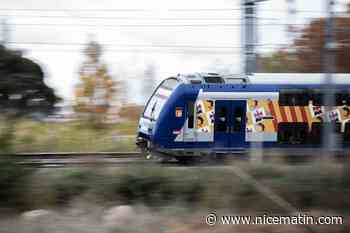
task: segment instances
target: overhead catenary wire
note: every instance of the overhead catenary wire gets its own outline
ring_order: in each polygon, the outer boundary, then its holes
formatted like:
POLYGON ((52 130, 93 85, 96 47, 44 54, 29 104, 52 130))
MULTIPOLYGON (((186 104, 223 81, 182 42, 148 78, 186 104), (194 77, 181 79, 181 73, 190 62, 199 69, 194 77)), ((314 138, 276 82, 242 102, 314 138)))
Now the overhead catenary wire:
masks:
MULTIPOLYGON (((70 15, 69 16, 63 15, 23 15, 5 14, 7 15, 1 14, 0 17, 5 17, 26 18, 44 18, 59 19, 64 18, 89 19, 94 20, 98 19, 109 20, 192 20, 199 21, 203 20, 207 21, 216 20, 214 21, 221 20, 236 20, 239 18, 225 17, 221 18, 205 17, 153 17, 141 16, 143 17, 138 16, 132 17, 134 16, 92 16, 70 15)), ((278 20, 277 18, 273 19, 274 18, 259 18, 262 20, 278 20)))
MULTIPOLYGON (((162 47, 167 48, 171 47, 180 48, 202 48, 223 49, 240 49, 244 48, 242 46, 228 45, 197 45, 181 44, 183 45, 175 44, 168 45, 164 44, 131 44, 109 43, 100 43, 104 46, 110 46, 131 47, 162 47)), ((64 46, 84 46, 88 44, 86 43, 74 42, 60 42, 28 41, 10 41, 7 43, 12 44, 19 44, 40 45, 45 45, 64 46)), ((282 46, 287 46, 290 44, 258 44, 255 46, 260 47, 282 46)))
MULTIPOLYGON (((194 45, 161 45, 131 44, 105 44, 101 43, 104 48, 106 52, 136 53, 165 53, 188 54, 194 55, 197 54, 240 54, 243 48, 244 47, 238 46, 208 46, 204 45, 200 46, 194 45)), ((87 43, 74 43, 46 42, 17 42, 11 41, 7 44, 17 46, 24 45, 28 46, 29 45, 36 46, 34 51, 41 51, 48 52, 46 51, 63 52, 73 52, 77 51, 81 52, 84 47, 87 43), (75 46, 75 48, 69 47, 64 46, 75 46), (60 46, 59 50, 57 46, 60 46)), ((278 47, 280 48, 287 45, 285 44, 261 44, 256 46, 260 49, 258 50, 268 49, 272 49, 278 47)))
POLYGON ((180 8, 158 9, 154 9, 148 8, 150 9, 135 8, 113 9, 108 9, 106 8, 102 9, 74 8, 55 9, 45 8, 0 8, 0 11, 12 11, 33 12, 60 12, 64 11, 69 12, 153 12, 157 11, 157 12, 161 11, 188 12, 203 12, 224 11, 239 11, 243 9, 241 8, 195 8, 191 9, 187 8, 180 8))
MULTIPOLYGON (((0 17, 7 18, 7 17, 20 18, 31 18, 35 19, 36 18, 41 19, 39 18, 52 19, 72 19, 95 20, 124 20, 135 21, 139 20, 156 21, 224 21, 237 22, 241 22, 239 18, 227 17, 181 17, 183 16, 175 17, 157 17, 141 16, 143 17, 138 16, 132 17, 134 16, 92 16, 70 15, 28 15, 0 14, 0 17)), ((256 19, 260 21, 280 21, 280 18, 266 17, 257 17, 256 19)), ((316 20, 321 17, 302 17, 298 20, 316 20)))
MULTIPOLYGON (((85 12, 222 12, 241 11, 246 8, 241 7, 239 8, 195 8, 191 9, 185 8, 180 8, 158 9, 140 9, 142 8, 136 9, 132 8, 128 9, 98 9, 78 8, 53 9, 47 8, 0 8, 0 11, 7 11, 30 12, 85 12)), ((306 13, 325 13, 325 10, 296 10, 297 13, 301 12, 306 13)), ((286 9, 260 9, 260 11, 271 12, 284 12, 286 9)))
MULTIPOLYGON (((240 51, 236 50, 237 51, 230 51, 200 50, 165 50, 145 49, 109 49, 104 52, 109 53, 143 53, 148 54, 152 53, 161 54, 178 54, 197 55, 225 55, 240 54, 240 51)), ((36 51, 34 52, 46 52, 53 53, 51 52, 64 53, 75 52, 80 53, 82 49, 51 49, 43 48, 45 49, 38 48, 34 50, 36 51)), ((24 50, 25 53, 29 50, 24 50)))
MULTIPOLYGON (((56 19, 66 18, 64 19, 70 18, 94 20, 98 19, 109 20, 175 20, 184 20, 205 21, 222 21, 226 20, 233 21, 238 21, 239 19, 240 18, 226 17, 220 17, 216 18, 212 17, 169 17, 140 16, 134 16, 136 17, 130 16, 90 16, 72 15, 66 16, 68 15, 32 15, 4 14, 0 14, 0 17, 4 17, 25 18, 45 18, 56 19)), ((274 21, 279 20, 281 19, 275 18, 260 17, 256 19, 263 20, 269 20, 274 21)))
MULTIPOLYGON (((42 12, 46 14, 55 12, 62 14, 70 13, 113 12, 160 12, 164 11, 183 12, 214 12, 239 11, 244 8, 224 8, 202 9, 68 9, 51 9, 35 8, 29 9, 25 8, 0 8, 0 13, 6 11, 6 13, 32 13, 34 12, 38 15, 12 15, 15 17, 27 17, 50 18, 66 18, 89 19, 118 19, 135 20, 139 19, 146 20, 146 19, 153 20, 210 20, 220 21, 218 20, 234 20, 234 18, 217 18, 211 17, 207 18, 199 17, 159 17, 142 17, 138 16, 134 17, 126 16, 98 16, 72 15, 42 15, 42 12)), ((62 23, 29 23, 12 23, 8 26, 23 27, 50 27, 52 26, 72 28, 80 27, 97 28, 108 28, 123 27, 127 28, 152 27, 176 27, 180 28, 207 27, 241 27, 243 23, 188 23, 184 24, 174 23, 172 24, 168 22, 163 24, 155 23, 154 24, 146 23, 139 24, 133 23, 104 24, 97 23, 91 24, 91 22, 74 24, 62 23)), ((167 45, 154 45, 150 46, 146 45, 128 45, 104 44, 104 46, 118 46, 135 47, 160 48, 164 47, 171 48, 210 49, 241 49, 243 48, 232 46, 204 46, 182 45, 171 46, 167 45)), ((46 45, 51 46, 55 45, 59 46, 78 45, 84 45, 84 43, 61 43, 39 42, 9 42, 13 45, 24 44, 37 45, 35 46, 46 45)), ((310 25, 307 23, 293 24, 276 22, 277 23, 258 23, 259 26, 301 26, 310 25)), ((282 12, 285 11, 276 9, 272 10, 268 10, 260 9, 263 11, 269 11, 282 12)), ((262 20, 280 20, 276 18, 259 18, 262 20)), ((275 47, 280 46, 288 46, 286 45, 275 45, 275 47)), ((297 11, 300 12, 311 12, 309 11, 297 11)), ((6 17, 10 15, 2 15, 6 17)), ((89 31, 83 31, 87 33, 89 31)))
MULTIPOLYGON (((238 55, 242 54, 241 50, 237 49, 237 50, 228 51, 204 50, 183 50, 179 49, 179 50, 147 49, 109 49, 104 52, 107 53, 130 54, 174 54, 191 56, 202 55, 229 55, 227 56, 234 55, 238 55)), ((81 53, 83 49, 50 48, 35 48, 37 49, 33 50, 35 53, 81 53)), ((261 52, 267 53, 272 52, 271 48, 269 49, 265 49, 265 51, 260 49, 258 50, 261 52)), ((23 49, 22 51, 26 53, 31 51, 31 50, 23 49)))
MULTIPOLYGON (((42 24, 36 23, 11 23, 10 26, 34 26, 43 27, 54 26, 75 27, 235 27, 239 27, 243 25, 240 23, 230 23, 196 24, 72 24, 50 23, 46 23, 42 24)), ((265 23, 261 24, 257 24, 257 25, 262 26, 305 26, 310 24, 304 23, 297 24, 277 23, 265 23)))

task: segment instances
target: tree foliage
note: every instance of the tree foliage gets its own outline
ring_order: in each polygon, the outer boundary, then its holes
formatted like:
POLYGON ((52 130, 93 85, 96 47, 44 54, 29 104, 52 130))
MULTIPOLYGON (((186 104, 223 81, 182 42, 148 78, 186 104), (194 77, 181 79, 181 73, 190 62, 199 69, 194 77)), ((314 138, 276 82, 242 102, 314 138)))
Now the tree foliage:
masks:
POLYGON ((8 50, 4 46, 0 45, 0 115, 1 119, 0 138, 0 153, 10 153, 12 149, 13 134, 15 125, 18 118, 31 114, 35 112, 48 113, 54 109, 54 104, 60 100, 55 94, 53 89, 47 86, 44 81, 44 74, 40 66, 29 59, 23 57, 19 54, 13 51, 8 50))
POLYGON ((90 41, 84 51, 86 57, 86 61, 82 65, 79 72, 80 78, 79 83, 76 87, 75 91, 76 103, 75 110, 88 116, 97 123, 101 123, 104 119, 109 110, 112 105, 114 96, 116 89, 117 83, 113 81, 112 77, 108 74, 108 70, 106 64, 102 63, 101 59, 102 51, 102 46, 95 41, 90 41))
MULTIPOLYGON (((318 18, 318 19, 311 21, 309 25, 301 30, 301 35, 296 39, 290 47, 284 48, 268 56, 260 57, 258 61, 260 65, 260 72, 294 72, 317 73, 323 72, 325 51, 325 32, 326 18, 318 18)), ((334 50, 336 70, 337 73, 350 73, 350 32, 342 29, 350 29, 350 17, 334 17, 335 41, 336 46, 334 50)), ((350 13, 350 6, 348 11, 350 13)))
POLYGON ((299 72, 300 70, 299 63, 297 62, 297 58, 295 54, 286 51, 280 50, 278 51, 268 55, 261 56, 257 57, 259 66, 258 64, 259 69, 261 72, 272 73, 288 73, 299 72))
POLYGON ((39 65, 29 59, 23 57, 17 53, 8 50, 3 46, 0 45, 0 113, 4 116, 10 114, 11 117, 16 116, 20 116, 40 111, 41 112, 48 112, 52 110, 56 102, 60 100, 55 94, 53 89, 47 86, 44 81, 44 73, 39 65))
MULTIPOLYGON (((325 27, 326 21, 323 17, 319 19, 315 20, 307 27, 302 31, 302 36, 295 41, 294 45, 297 49, 297 60, 300 66, 302 72, 322 72, 325 52, 325 27)), ((346 32, 336 29, 346 28, 350 28, 350 18, 346 17, 338 17, 334 19, 335 31, 335 37, 336 47, 334 51, 335 53, 335 57, 336 71, 342 73, 346 73, 350 72, 350 48, 349 44, 350 36, 350 32, 346 32)))

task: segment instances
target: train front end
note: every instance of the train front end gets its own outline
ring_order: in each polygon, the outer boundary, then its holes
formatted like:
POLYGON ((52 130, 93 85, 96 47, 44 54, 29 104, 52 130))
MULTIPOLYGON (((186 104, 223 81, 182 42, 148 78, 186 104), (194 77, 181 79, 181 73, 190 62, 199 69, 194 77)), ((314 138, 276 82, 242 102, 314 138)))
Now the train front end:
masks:
POLYGON ((162 81, 158 87, 157 87, 148 101, 142 114, 139 121, 138 130, 136 141, 136 145, 144 152, 148 153, 155 152, 155 148, 159 142, 159 133, 163 130, 158 130, 160 126, 160 122, 166 121, 166 109, 170 99, 175 90, 179 86, 180 82, 177 78, 172 77, 162 81))

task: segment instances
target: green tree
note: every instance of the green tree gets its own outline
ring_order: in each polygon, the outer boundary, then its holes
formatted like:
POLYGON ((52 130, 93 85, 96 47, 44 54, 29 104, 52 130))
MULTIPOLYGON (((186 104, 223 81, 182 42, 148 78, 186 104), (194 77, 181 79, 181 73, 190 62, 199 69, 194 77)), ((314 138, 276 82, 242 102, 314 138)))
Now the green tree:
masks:
POLYGON ((54 104, 60 100, 55 94, 53 89, 47 86, 44 81, 44 74, 40 66, 29 59, 22 57, 22 55, 17 52, 11 51, 0 45, 0 115, 3 124, 0 133, 0 153, 9 152, 11 145, 15 123, 19 118, 24 117, 37 112, 48 113, 54 109, 54 104))
POLYGON ((94 41, 90 41, 84 51, 86 58, 79 71, 80 81, 75 89, 75 93, 76 101, 75 110, 83 116, 87 116, 89 120, 91 120, 94 125, 101 125, 106 120, 106 116, 113 104, 117 85, 109 74, 106 64, 101 61, 102 49, 101 45, 94 41))

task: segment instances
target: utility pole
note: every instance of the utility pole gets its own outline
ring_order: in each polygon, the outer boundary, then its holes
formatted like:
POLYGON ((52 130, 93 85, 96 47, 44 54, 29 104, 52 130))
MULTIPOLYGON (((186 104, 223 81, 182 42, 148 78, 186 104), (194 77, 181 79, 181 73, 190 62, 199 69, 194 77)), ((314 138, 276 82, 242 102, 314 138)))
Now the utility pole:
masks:
POLYGON ((244 74, 247 75, 257 72, 257 60, 256 47, 258 39, 257 20, 257 13, 256 15, 257 7, 257 3, 262 2, 268 0, 242 0, 243 11, 243 15, 242 19, 243 23, 242 38, 242 42, 244 50, 243 55, 244 53, 244 74))
MULTIPOLYGON (((324 58, 323 57, 324 73, 325 75, 323 88, 324 92, 324 98, 325 112, 328 114, 332 109, 335 104, 335 85, 333 79, 333 74, 335 71, 335 53, 336 47, 334 31, 334 0, 326 0, 326 9, 327 15, 325 23, 325 28, 324 39, 325 41, 323 50, 324 58)), ((337 139, 335 134, 334 125, 331 121, 331 124, 325 124, 323 132, 323 141, 324 155, 328 157, 328 156, 332 155, 333 150, 337 147, 337 139)), ((328 116, 327 115, 325 121, 327 121, 328 116)), ((329 120, 332 121, 332 119, 329 120)))
POLYGON ((297 12, 296 5, 296 0, 286 0, 287 6, 287 13, 288 21, 291 22, 291 25, 287 26, 287 37, 289 41, 288 43, 292 44, 294 39, 295 39, 295 35, 296 29, 294 26, 296 23, 296 16, 297 12))
MULTIPOLYGON (((256 48, 258 37, 256 9, 257 2, 267 1, 265 0, 242 0, 243 12, 243 16, 242 18, 243 22, 242 39, 244 51, 244 76, 250 75, 257 72, 257 59, 256 48)), ((255 163, 259 163, 263 160, 262 141, 263 138, 261 133, 258 133, 258 136, 254 142, 251 142, 250 155, 251 161, 255 163)))
POLYGON ((1 44, 4 46, 6 46, 9 41, 9 30, 8 26, 7 21, 8 20, 4 19, 2 21, 2 29, 1 44))
POLYGON ((242 37, 244 52, 244 71, 245 75, 251 74, 256 72, 256 45, 257 37, 256 14, 256 1, 254 0, 242 0, 244 9, 243 10, 244 14, 242 18, 243 22, 244 20, 243 27, 243 32, 242 30, 243 39, 242 37))

